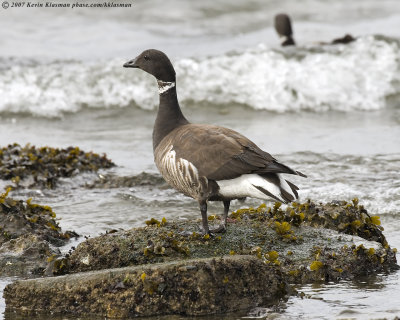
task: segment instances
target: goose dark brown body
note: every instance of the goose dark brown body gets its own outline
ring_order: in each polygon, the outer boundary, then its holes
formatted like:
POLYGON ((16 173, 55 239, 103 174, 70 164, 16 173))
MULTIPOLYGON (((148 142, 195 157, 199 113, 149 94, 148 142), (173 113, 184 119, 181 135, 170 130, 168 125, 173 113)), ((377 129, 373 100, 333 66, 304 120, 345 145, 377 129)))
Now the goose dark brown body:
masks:
POLYGON ((225 230, 230 201, 237 198, 250 197, 265 199, 271 198, 278 201, 287 202, 295 200, 298 196, 296 186, 280 176, 281 173, 305 176, 304 175, 280 163, 268 153, 262 150, 254 143, 239 133, 230 129, 214 125, 198 124, 190 124, 182 113, 177 99, 175 77, 175 72, 172 65, 167 56, 160 51, 152 49, 145 51, 135 59, 125 63, 124 67, 139 68, 155 76, 158 82, 160 97, 160 104, 153 132, 153 145, 154 157, 157 167, 164 178, 170 185, 182 193, 195 199, 199 202, 202 217, 203 231, 209 233, 207 214, 207 201, 219 200, 224 202, 224 224, 216 232, 225 230))

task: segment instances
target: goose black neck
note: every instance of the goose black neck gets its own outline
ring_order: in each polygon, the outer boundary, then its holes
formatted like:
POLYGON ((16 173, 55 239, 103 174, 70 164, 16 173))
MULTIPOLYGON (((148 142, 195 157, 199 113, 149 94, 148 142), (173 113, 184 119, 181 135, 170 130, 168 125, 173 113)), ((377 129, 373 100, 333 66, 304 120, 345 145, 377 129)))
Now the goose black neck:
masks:
POLYGON ((164 137, 170 133, 173 130, 178 127, 189 123, 182 113, 178 102, 176 89, 175 84, 174 86, 163 92, 160 91, 159 99, 160 103, 154 127, 153 134, 153 149, 155 149, 164 137))

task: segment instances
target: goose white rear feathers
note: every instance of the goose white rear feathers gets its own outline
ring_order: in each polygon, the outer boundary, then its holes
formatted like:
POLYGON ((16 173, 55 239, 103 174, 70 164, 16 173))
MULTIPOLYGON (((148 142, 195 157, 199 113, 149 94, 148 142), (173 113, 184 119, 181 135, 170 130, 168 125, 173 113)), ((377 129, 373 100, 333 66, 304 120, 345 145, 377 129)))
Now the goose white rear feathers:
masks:
POLYGON ((129 68, 139 68, 153 75, 158 81, 160 102, 153 132, 153 147, 155 163, 165 180, 173 187, 184 194, 193 198, 198 201, 202 217, 203 233, 210 233, 207 216, 207 201, 222 201, 224 205, 224 213, 223 224, 216 230, 210 231, 217 232, 225 230, 230 201, 237 198, 250 197, 265 199, 272 199, 286 203, 290 202, 298 198, 298 187, 283 178, 281 174, 305 175, 280 163, 268 153, 262 150, 251 141, 239 133, 230 129, 218 126, 203 124, 191 124, 182 113, 177 99, 175 70, 167 56, 161 51, 151 49, 145 51, 136 58, 123 65, 129 68))

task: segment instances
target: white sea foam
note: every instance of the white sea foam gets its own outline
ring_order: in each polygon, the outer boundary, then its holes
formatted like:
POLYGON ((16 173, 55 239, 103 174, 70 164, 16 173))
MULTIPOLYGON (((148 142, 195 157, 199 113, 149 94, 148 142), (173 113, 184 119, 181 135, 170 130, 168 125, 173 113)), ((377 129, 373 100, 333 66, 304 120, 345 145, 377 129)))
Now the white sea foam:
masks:
POLYGON ((361 110, 374 110, 384 108, 386 104, 385 98, 399 90, 399 47, 397 43, 391 43, 371 37, 361 38, 351 45, 319 47, 315 53, 313 48, 300 50, 292 49, 288 53, 269 50, 262 47, 258 50, 250 51, 238 55, 214 57, 201 61, 197 61, 190 59, 183 60, 177 66, 177 74, 182 78, 180 85, 183 89, 180 94, 185 101, 191 99, 197 102, 206 101, 218 104, 240 103, 256 109, 263 109, 280 112, 297 111, 306 109, 316 111, 331 109, 335 110, 348 111, 356 109, 361 110))
MULTIPOLYGON (((309 110, 318 112, 331 109, 344 111, 359 110, 375 110, 385 108, 387 96, 400 93, 400 51, 398 42, 369 36, 359 39, 350 45, 330 46, 320 46, 283 50, 273 50, 262 45, 244 52, 228 54, 200 59, 185 58, 174 62, 177 73, 178 95, 183 106, 207 103, 212 105, 225 107, 234 104, 246 105, 251 108, 281 112, 309 110)), ((0 112, 23 113, 49 117, 58 116, 65 112, 77 112, 83 107, 107 108, 112 107, 126 107, 133 104, 144 109, 155 109, 158 103, 157 87, 154 79, 142 71, 122 69, 123 59, 116 59, 111 61, 84 62, 76 61, 59 61, 21 64, 16 61, 1 63, 0 86, 0 112)))
POLYGON ((116 106, 125 107, 132 101, 136 101, 134 97, 139 97, 138 106, 152 108, 153 100, 145 101, 153 95, 147 92, 151 86, 148 79, 142 75, 143 81, 139 74, 133 82, 129 74, 123 69, 121 61, 114 61, 103 63, 85 63, 73 61, 63 62, 58 61, 47 64, 43 63, 32 66, 25 66, 15 65, 3 71, 0 77, 0 94, 2 98, 0 105, 0 112, 22 113, 24 112, 36 115, 49 117, 58 116, 64 112, 76 112, 85 106, 99 108, 106 108, 116 106), (137 86, 131 83, 140 83, 137 86))
MULTIPOLYGON (((400 175, 398 169, 400 162, 400 153, 395 153, 386 155, 362 156, 331 154, 319 154, 311 152, 305 153, 298 153, 296 157, 290 154, 290 158, 296 158, 300 164, 294 166, 299 168, 308 175, 308 179, 298 179, 294 182, 300 186, 299 194, 302 201, 308 198, 315 201, 328 202, 334 200, 350 200, 354 198, 359 198, 362 204, 372 214, 397 215, 400 204, 400 186, 399 179, 400 175)), ((282 157, 284 161, 286 157, 282 157)))

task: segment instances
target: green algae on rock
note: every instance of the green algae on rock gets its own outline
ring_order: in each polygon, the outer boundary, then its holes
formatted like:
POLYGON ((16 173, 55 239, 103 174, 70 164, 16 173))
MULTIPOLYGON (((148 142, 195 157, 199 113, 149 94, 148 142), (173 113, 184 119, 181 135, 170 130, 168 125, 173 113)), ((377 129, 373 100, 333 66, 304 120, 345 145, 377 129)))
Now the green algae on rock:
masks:
POLYGON ((350 203, 343 201, 334 201, 324 204, 317 204, 309 200, 302 204, 294 202, 289 205, 283 210, 280 203, 276 202, 273 207, 267 208, 264 204, 257 208, 240 209, 232 213, 232 217, 239 220, 243 218, 262 221, 268 221, 275 224, 276 232, 289 239, 292 237, 284 235, 291 234, 291 226, 307 225, 308 226, 325 228, 335 230, 339 232, 359 236, 367 240, 376 241, 386 246, 387 242, 382 232, 383 230, 378 216, 370 216, 367 211, 363 206, 358 204, 359 200, 356 198, 350 203))
POLYGON ((8 311, 22 310, 25 315, 44 312, 61 313, 70 313, 80 315, 100 315, 112 318, 174 314, 187 315, 201 315, 230 312, 267 304, 282 296, 287 292, 279 270, 273 265, 267 266, 259 259, 249 256, 228 256, 216 258, 196 259, 174 262, 104 270, 43 279, 19 281, 7 287, 4 292, 8 311), (33 310, 25 306, 35 306, 33 310))
POLYGON ((56 215, 50 207, 32 203, 31 198, 26 201, 16 200, 8 196, 11 188, 8 188, 6 192, 0 195, 0 276, 28 275, 43 275, 50 262, 60 255, 59 249, 55 248, 66 244, 71 237, 78 237, 76 233, 68 231, 63 233, 56 220, 56 215))
MULTIPOLYGON (((249 254, 259 257, 266 263, 280 264, 283 272, 287 273, 294 282, 306 282, 313 279, 347 279, 364 274, 387 271, 397 266, 394 252, 388 245, 380 226, 369 221, 369 216, 365 209, 357 205, 349 206, 346 202, 337 203, 317 204, 310 201, 303 204, 295 203, 283 210, 277 203, 271 209, 263 205, 258 208, 241 209, 231 214, 227 232, 221 236, 204 238, 198 233, 199 229, 196 221, 178 221, 170 222, 164 219, 161 222, 155 219, 146 220, 146 227, 102 235, 98 237, 89 239, 79 245, 67 259, 68 266, 64 272, 78 272, 133 265, 158 263, 182 259, 214 257, 232 254, 240 255, 249 254), (309 267, 315 260, 323 263, 319 268, 309 267), (364 264, 353 268, 352 263, 358 263, 365 258, 364 264), (357 228, 351 228, 353 221, 361 221, 357 228), (343 224, 348 224, 349 228, 343 228, 343 224), (315 252, 318 247, 318 256, 315 252), (270 252, 276 252, 276 256, 270 252)), ((209 221, 219 225, 219 216, 209 221)))
POLYGON ((46 147, 37 148, 28 144, 23 147, 16 143, 0 149, 0 178, 6 180, 11 180, 14 187, 27 187, 54 188, 57 182, 60 177, 70 177, 80 172, 95 172, 103 168, 110 168, 115 164, 104 155, 103 156, 90 152, 85 152, 76 147, 69 147, 65 149, 46 147))
MULTIPOLYGON (((28 312, 44 312, 43 301, 49 303, 51 312, 57 312, 59 303, 63 310, 81 315, 93 313, 113 318, 143 315, 176 314, 198 315, 238 310, 256 305, 263 305, 287 294, 292 294, 289 284, 322 281, 335 281, 386 272, 397 269, 395 250, 390 248, 382 232, 382 227, 357 203, 338 202, 318 204, 309 201, 302 204, 295 203, 285 208, 278 203, 271 207, 263 205, 258 208, 241 209, 231 213, 227 231, 223 235, 206 237, 199 234, 199 221, 174 221, 151 219, 147 220, 144 227, 104 234, 98 237, 87 239, 66 257, 56 260, 58 267, 52 268, 55 274, 69 273, 70 275, 26 282, 20 281, 7 286, 5 293, 6 302, 9 310, 28 312), (219 267, 213 270, 210 275, 206 266, 220 261, 219 267), (249 297, 245 294, 252 296, 251 300, 242 305, 239 296, 249 297), (263 285, 260 275, 273 285, 263 285), (176 300, 176 291, 180 294, 180 300, 176 300), (203 285, 203 278, 209 287, 203 285)), ((220 216, 212 216, 210 224, 220 224, 220 216)))

